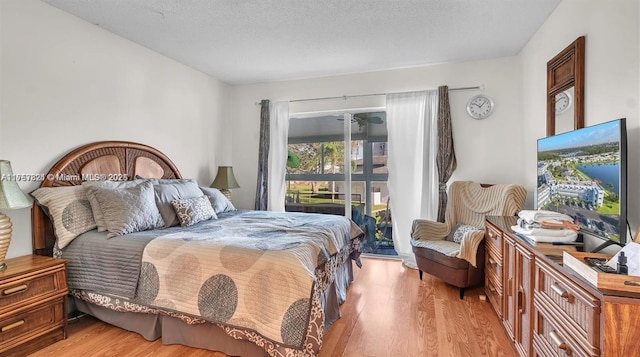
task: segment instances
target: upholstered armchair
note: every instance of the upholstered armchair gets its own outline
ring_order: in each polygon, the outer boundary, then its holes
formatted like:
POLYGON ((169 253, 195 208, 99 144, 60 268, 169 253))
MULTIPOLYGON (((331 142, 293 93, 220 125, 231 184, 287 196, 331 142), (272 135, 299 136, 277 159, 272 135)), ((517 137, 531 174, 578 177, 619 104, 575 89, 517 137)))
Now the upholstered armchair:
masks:
POLYGON ((423 271, 459 288, 460 299, 464 298, 464 288, 482 284, 484 280, 484 226, 485 216, 509 216, 517 214, 523 208, 526 197, 526 189, 520 185, 510 184, 482 185, 478 183, 466 181, 456 181, 449 186, 448 199, 445 215, 445 222, 438 222, 421 219, 414 220, 411 235, 411 245, 416 258, 420 279, 422 280, 423 271))

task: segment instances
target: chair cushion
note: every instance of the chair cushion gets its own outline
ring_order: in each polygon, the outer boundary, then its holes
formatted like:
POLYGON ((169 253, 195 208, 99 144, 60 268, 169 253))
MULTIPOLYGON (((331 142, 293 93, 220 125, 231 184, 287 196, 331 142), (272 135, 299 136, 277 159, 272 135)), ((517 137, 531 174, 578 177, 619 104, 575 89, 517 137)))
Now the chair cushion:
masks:
POLYGON ((460 259, 449 255, 459 251, 460 245, 456 243, 445 240, 440 240, 436 241, 417 241, 419 245, 412 244, 413 251, 416 255, 449 267, 455 269, 465 269, 469 267, 469 263, 465 260, 460 259))

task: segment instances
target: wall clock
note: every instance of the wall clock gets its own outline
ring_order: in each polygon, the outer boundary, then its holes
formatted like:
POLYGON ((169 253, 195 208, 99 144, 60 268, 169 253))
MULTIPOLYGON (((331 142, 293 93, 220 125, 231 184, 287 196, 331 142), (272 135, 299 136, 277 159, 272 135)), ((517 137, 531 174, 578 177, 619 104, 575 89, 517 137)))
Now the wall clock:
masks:
POLYGON ((572 103, 572 98, 570 94, 566 91, 557 94, 555 100, 555 113, 557 114, 561 114, 567 111, 570 107, 572 103))
POLYGON ((481 94, 473 97, 468 101, 467 106, 467 111, 468 115, 475 119, 484 119, 491 115, 493 111, 494 107, 494 103, 491 98, 485 95, 481 94))

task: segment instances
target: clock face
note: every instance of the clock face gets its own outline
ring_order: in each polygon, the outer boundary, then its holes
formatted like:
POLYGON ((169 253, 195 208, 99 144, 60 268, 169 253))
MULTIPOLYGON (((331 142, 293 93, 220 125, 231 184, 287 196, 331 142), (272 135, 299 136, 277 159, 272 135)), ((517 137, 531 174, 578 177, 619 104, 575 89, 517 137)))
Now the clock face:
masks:
POLYGON ((571 105, 572 100, 570 94, 565 91, 557 94, 555 100, 555 113, 557 114, 561 114, 567 111, 568 109, 571 105))
POLYGON ((488 97, 484 95, 478 95, 471 98, 467 104, 467 112, 472 118, 477 119, 483 119, 488 117, 492 112, 494 108, 494 104, 492 100, 488 97))

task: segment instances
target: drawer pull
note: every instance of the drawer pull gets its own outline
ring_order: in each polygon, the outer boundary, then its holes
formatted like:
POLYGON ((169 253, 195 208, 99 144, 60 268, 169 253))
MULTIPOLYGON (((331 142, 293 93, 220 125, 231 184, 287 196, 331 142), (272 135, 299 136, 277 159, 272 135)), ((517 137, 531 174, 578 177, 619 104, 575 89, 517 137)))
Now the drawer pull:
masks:
POLYGON ((626 280, 628 281, 624 281, 624 285, 633 286, 640 286, 640 282, 636 281, 630 281, 626 280))
POLYGON ((555 331, 551 331, 549 335, 559 349, 567 351, 568 347, 565 342, 562 341, 562 340, 555 331))
POLYGON ((4 326, 1 329, 0 327, 0 332, 5 332, 18 327, 24 324, 25 322, 25 320, 21 320, 17 321, 8 325, 4 326))
POLYGON ((489 237, 495 240, 497 240, 497 236, 498 236, 497 234, 491 231, 489 233, 489 237))
POLYGON ((517 305, 519 314, 521 315, 525 313, 524 298, 524 292, 522 288, 519 288, 517 294, 517 305))
POLYGON ((492 265, 496 265, 495 259, 494 261, 492 258, 489 258, 489 264, 492 265))
POLYGON ((565 299, 569 299, 569 293, 565 290, 563 289, 559 286, 555 284, 551 284, 551 289, 563 298, 565 299))
POLYGON ((3 290, 3 295, 8 295, 24 291, 29 287, 25 284, 11 288, 3 290))

